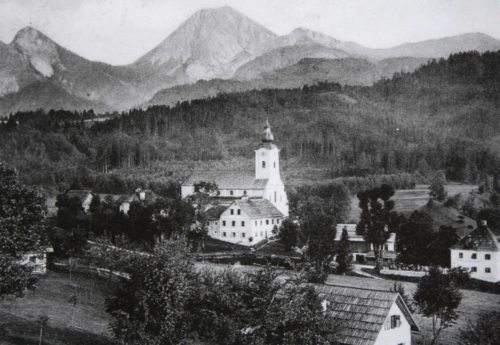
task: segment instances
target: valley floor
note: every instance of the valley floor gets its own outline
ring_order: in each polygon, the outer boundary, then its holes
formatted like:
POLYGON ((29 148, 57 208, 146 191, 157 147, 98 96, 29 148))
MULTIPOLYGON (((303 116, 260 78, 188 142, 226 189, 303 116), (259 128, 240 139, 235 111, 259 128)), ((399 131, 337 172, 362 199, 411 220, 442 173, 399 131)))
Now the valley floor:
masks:
MULTIPOLYGON (((72 285, 69 284, 69 274, 51 271, 40 280, 36 290, 28 293, 24 298, 6 298, 0 302, 0 345, 38 345, 39 327, 36 321, 39 315, 49 315, 48 327, 44 330, 44 340, 43 344, 48 345, 109 345, 114 344, 108 328, 109 318, 104 309, 104 301, 111 291, 109 286, 105 280, 77 274, 73 276, 72 285), (69 301, 76 290, 78 298, 75 304, 69 301)), ((441 344, 446 345, 456 344, 460 335, 459 331, 466 328, 469 322, 474 321, 481 312, 500 309, 500 295, 491 294, 466 290, 462 290, 463 300, 458 310, 459 318, 456 325, 444 331, 441 340, 441 344)), ((376 279, 347 276, 329 275, 328 283, 357 287, 362 286, 368 288, 388 290, 395 282, 391 280, 376 279)), ((420 334, 414 334, 414 344, 419 345, 424 344, 423 339, 431 333, 431 324, 430 320, 415 314, 416 319, 421 329, 420 334)), ((222 265, 203 262, 196 264, 199 269, 212 269, 216 271, 233 268, 246 272, 260 269, 256 266, 222 265)), ((408 294, 412 294, 415 290, 417 284, 405 282, 403 284, 408 294)))

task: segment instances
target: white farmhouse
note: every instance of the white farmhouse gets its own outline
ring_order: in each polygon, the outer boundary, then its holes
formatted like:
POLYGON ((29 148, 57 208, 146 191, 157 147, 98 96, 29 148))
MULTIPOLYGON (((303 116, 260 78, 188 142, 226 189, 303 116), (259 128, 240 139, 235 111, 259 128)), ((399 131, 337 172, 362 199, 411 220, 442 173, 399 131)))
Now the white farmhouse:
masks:
MULTIPOLYGON (((337 224, 336 231, 335 242, 339 243, 344 229, 347 231, 351 252, 355 261, 361 263, 368 259, 375 259, 373 244, 366 242, 364 238, 356 233, 356 224, 337 224)), ((395 260, 397 256, 395 247, 396 239, 396 233, 391 233, 389 238, 384 245, 383 258, 385 260, 395 260)))
POLYGON ((211 216, 208 222, 208 235, 213 238, 232 243, 250 246, 255 244, 274 235, 273 229, 278 229, 285 217, 269 200, 260 198, 257 199, 244 198, 234 201, 227 207, 214 207, 206 212, 211 216))
POLYGON ((412 316, 410 311, 399 293, 389 291, 333 285, 317 285, 315 288, 319 296, 323 301, 322 305, 325 312, 331 312, 333 317, 341 322, 339 338, 339 343, 345 345, 411 345, 412 332, 418 332, 419 328, 412 316))
POLYGON ((288 201, 283 182, 281 180, 279 164, 279 153, 280 151, 274 143, 274 137, 268 122, 266 122, 261 143, 255 151, 255 171, 251 172, 239 171, 219 171, 197 172, 193 173, 181 186, 182 199, 195 193, 194 189, 196 184, 202 182, 211 182, 216 184, 218 188, 218 197, 219 201, 224 199, 229 203, 233 200, 245 197, 265 199, 271 202, 284 216, 288 216, 289 212, 288 201))
POLYGON ((472 278, 492 282, 496 282, 500 281, 500 245, 498 236, 493 233, 486 223, 486 221, 482 221, 478 227, 468 235, 461 239, 458 244, 451 248, 451 267, 462 267, 468 269, 472 278))

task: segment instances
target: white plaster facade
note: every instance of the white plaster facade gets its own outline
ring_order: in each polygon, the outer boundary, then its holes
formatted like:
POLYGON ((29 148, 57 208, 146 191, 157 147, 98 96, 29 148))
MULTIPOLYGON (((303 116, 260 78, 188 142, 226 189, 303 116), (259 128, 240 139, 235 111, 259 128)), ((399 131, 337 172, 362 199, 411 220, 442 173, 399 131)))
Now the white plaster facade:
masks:
POLYGON ((488 228, 486 221, 481 221, 478 227, 465 237, 461 239, 457 245, 453 246, 450 250, 451 268, 460 267, 466 268, 470 273, 472 278, 490 282, 496 282, 500 281, 500 242, 498 236, 488 228))
POLYGON ((500 281, 500 251, 483 251, 459 249, 451 249, 451 267, 462 267, 468 269, 472 278, 473 278, 490 282, 496 282, 500 281))
POLYGON ((395 302, 391 307, 383 326, 378 335, 373 345, 411 345, 411 327, 408 321, 401 310, 395 302))
MULTIPOLYGON (((275 227, 279 228, 284 217, 276 208, 274 212, 262 212, 263 216, 254 215, 254 212, 248 212, 249 206, 262 209, 262 205, 251 205, 254 204, 265 204, 266 200, 243 200, 234 202, 221 214, 219 219, 209 221, 208 228, 208 235, 213 238, 228 242, 247 246, 251 246, 263 240, 274 236, 273 231, 275 227)), ((267 206, 268 209, 270 202, 267 206)))

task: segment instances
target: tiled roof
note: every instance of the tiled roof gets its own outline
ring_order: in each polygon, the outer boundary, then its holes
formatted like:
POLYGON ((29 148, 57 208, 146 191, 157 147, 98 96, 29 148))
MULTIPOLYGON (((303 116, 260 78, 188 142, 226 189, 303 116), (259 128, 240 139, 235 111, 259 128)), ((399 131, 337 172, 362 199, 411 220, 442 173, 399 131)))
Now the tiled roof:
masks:
POLYGON ((91 195, 91 191, 89 190, 70 190, 66 192, 67 197, 70 198, 78 198, 81 202, 85 201, 85 200, 90 193, 91 195))
MULTIPOLYGON (((356 224, 337 224, 336 228, 336 232, 335 241, 340 241, 341 236, 344 228, 346 229, 349 237, 349 241, 352 242, 365 242, 364 238, 356 233, 356 224)), ((396 237, 396 233, 392 233, 387 241, 389 243, 395 242, 396 237)))
POLYGON ((285 217, 268 199, 258 199, 244 199, 236 200, 233 204, 238 205, 247 216, 252 219, 275 218, 285 217))
POLYGON ((500 251, 500 243, 498 237, 486 226, 480 226, 477 228, 468 235, 461 239, 458 244, 452 247, 452 249, 477 250, 480 251, 500 251))
POLYGON ((216 207, 212 207, 205 211, 205 216, 207 220, 217 220, 219 219, 221 214, 227 209, 227 206, 214 206, 216 207))
POLYGON ((414 331, 419 331, 418 327, 411 315, 400 295, 396 292, 331 285, 315 285, 315 288, 318 293, 320 298, 328 301, 328 308, 332 313, 334 318, 341 322, 341 326, 339 342, 343 344, 358 345, 371 345, 375 343, 377 337, 380 332, 393 304, 396 303, 401 310, 414 331))
POLYGON ((188 177, 186 181, 181 185, 186 186, 192 186, 199 182, 211 182, 217 184, 219 189, 252 190, 260 190, 264 188, 268 181, 267 179, 255 179, 255 175, 254 172, 248 171, 207 171, 203 172, 195 172, 188 177))

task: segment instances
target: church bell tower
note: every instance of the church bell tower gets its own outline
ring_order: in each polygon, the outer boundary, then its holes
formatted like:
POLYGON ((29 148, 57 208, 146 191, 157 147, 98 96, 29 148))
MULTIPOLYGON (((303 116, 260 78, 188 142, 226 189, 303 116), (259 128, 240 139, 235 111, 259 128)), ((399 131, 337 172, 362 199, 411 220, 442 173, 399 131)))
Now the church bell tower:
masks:
POLYGON ((271 181, 281 181, 279 166, 279 150, 274 143, 274 136, 272 132, 268 121, 266 121, 260 146, 255 152, 255 179, 267 179, 271 181))
POLYGON ((262 197, 270 201, 279 210, 287 217, 289 213, 288 201, 284 186, 280 176, 279 151, 280 151, 274 143, 274 136, 272 132, 268 121, 266 121, 259 148, 255 152, 255 179, 260 179, 267 180, 262 197))

